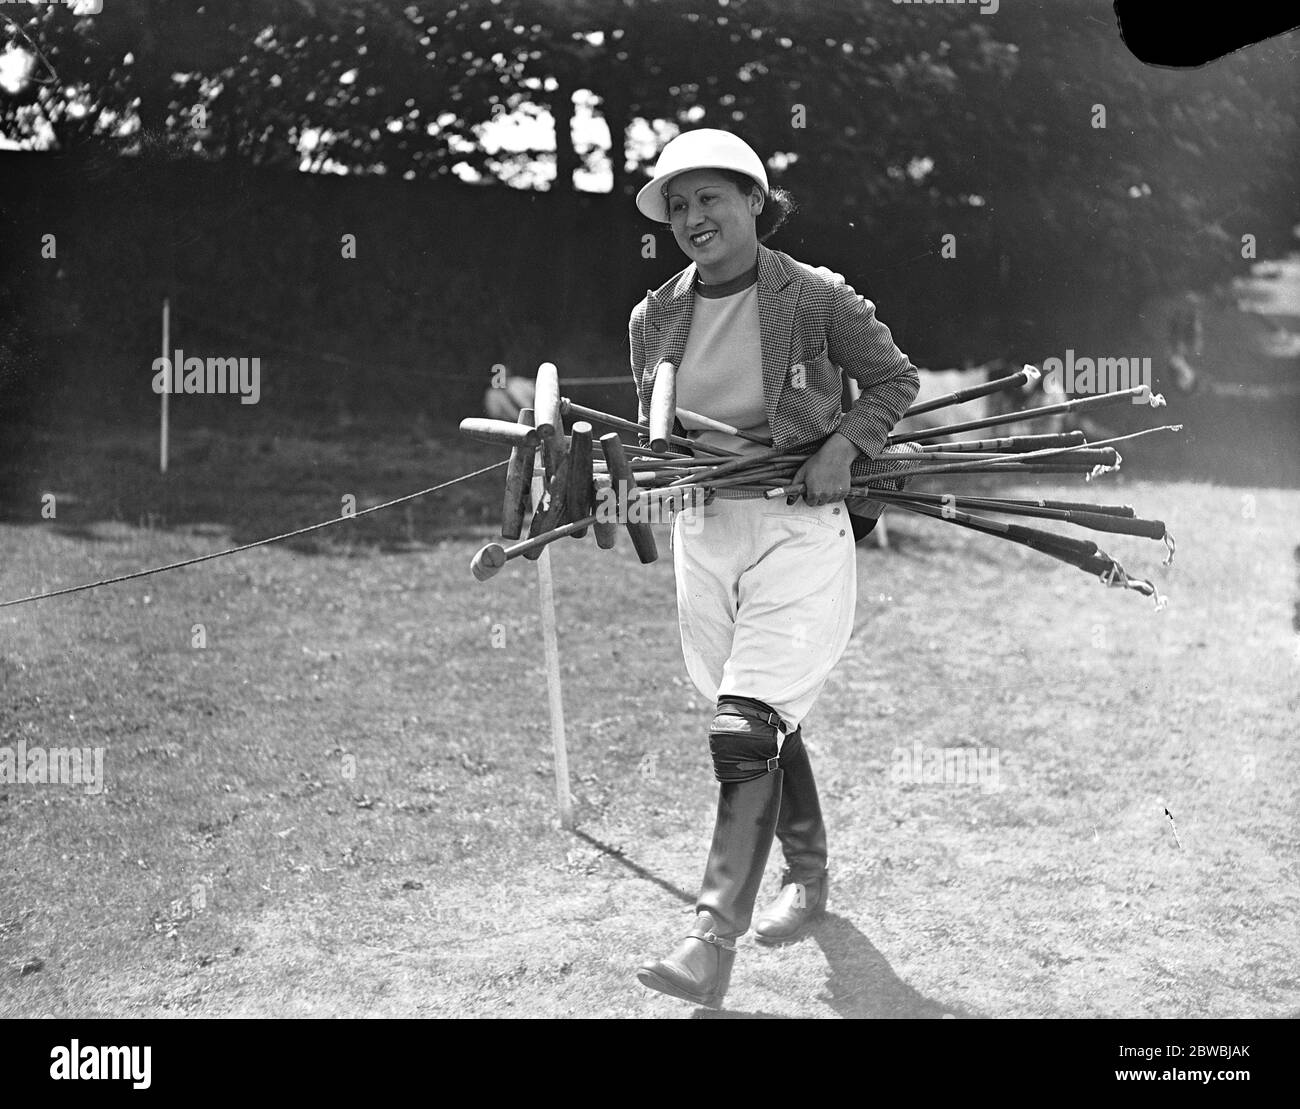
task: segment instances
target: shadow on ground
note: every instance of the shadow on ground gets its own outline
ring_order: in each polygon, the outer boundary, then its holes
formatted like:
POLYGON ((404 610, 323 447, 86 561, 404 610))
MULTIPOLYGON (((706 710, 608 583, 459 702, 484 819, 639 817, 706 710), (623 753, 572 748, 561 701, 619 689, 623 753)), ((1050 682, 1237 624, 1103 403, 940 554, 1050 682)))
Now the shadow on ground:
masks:
POLYGON ((825 1000, 842 1018, 934 1019, 949 1016, 956 1018, 973 1015, 925 997, 897 976, 885 957, 853 923, 838 914, 828 913, 812 935, 824 953, 830 969, 825 1000))
MULTIPOLYGON (((828 913, 811 934, 810 939, 821 947, 829 965, 826 991, 821 998, 843 1019, 920 1019, 965 1018, 975 1015, 927 998, 894 974, 886 958, 852 922, 834 913, 828 913)), ((790 1019, 766 1012, 696 1009, 691 1019, 790 1019)))
MULTIPOLYGON (((834 913, 827 913, 808 938, 821 947, 830 968, 826 991, 822 998, 840 1016, 847 1019, 933 1019, 970 1017, 969 1013, 924 997, 895 974, 884 956, 852 922, 834 913)), ((634 862, 621 851, 576 828, 574 834, 642 879, 651 882, 689 905, 695 900, 691 894, 634 862)), ((782 1015, 760 1011, 697 1008, 690 1019, 791 1019, 782 1015)))
POLYGON ((573 834, 586 842, 640 878, 654 884, 689 905, 695 903, 695 897, 683 889, 660 877, 628 858, 624 852, 601 841, 579 829, 574 829, 573 834))

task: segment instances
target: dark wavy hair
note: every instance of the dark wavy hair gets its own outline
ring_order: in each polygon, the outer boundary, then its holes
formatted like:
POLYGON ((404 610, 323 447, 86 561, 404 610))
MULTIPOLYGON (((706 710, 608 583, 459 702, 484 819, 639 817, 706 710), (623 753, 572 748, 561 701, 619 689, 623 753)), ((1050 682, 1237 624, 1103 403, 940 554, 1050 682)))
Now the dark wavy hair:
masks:
MULTIPOLYGON (((795 199, 787 190, 779 187, 771 187, 767 192, 763 210, 756 218, 756 234, 759 242, 764 242, 774 234, 798 209, 795 199)), ((759 185, 756 180, 738 171, 720 169, 719 173, 734 184, 743 195, 748 196, 750 190, 759 185)))

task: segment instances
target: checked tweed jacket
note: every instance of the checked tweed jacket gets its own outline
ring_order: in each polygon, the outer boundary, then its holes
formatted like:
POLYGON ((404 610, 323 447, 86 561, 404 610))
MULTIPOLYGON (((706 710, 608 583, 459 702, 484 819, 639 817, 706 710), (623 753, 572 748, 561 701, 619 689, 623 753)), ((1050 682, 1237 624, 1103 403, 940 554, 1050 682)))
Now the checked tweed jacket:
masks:
MULTIPOLYGON (((838 430, 862 451, 850 470, 855 479, 892 470, 891 465, 873 463, 891 430, 918 393, 919 380, 916 368, 894 343, 888 327, 876 319, 874 305, 845 284, 831 280, 785 254, 759 245, 757 287, 765 410, 775 446, 789 448, 817 443, 838 430), (843 411, 841 369, 859 383, 862 394, 848 413, 843 411)), ((641 419, 648 412, 658 366, 664 361, 680 366, 692 321, 696 267, 693 263, 657 290, 650 291, 632 312, 629 329, 632 374, 637 389, 641 419)))

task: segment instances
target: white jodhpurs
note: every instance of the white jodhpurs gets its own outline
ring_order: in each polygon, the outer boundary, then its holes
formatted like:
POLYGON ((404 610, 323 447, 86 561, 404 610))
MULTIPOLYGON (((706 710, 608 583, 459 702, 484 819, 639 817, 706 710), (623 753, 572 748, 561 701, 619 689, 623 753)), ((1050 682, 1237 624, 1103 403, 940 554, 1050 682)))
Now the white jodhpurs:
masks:
POLYGON ((711 505, 681 511, 673 522, 673 547, 678 611, 684 657, 689 675, 701 694, 712 701, 723 695, 747 696, 767 703, 794 731, 806 716, 848 644, 853 625, 856 596, 856 563, 854 542, 845 503, 812 507, 800 501, 790 507, 782 500, 718 498, 711 505))

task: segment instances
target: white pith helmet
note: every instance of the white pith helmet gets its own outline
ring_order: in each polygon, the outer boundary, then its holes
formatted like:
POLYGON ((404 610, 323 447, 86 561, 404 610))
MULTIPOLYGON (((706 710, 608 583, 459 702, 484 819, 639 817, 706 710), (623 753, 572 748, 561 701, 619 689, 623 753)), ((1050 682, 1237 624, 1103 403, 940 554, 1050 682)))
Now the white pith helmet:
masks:
POLYGON ((748 144, 732 133, 717 129, 702 128, 681 133, 665 146, 655 167, 652 180, 638 191, 636 205, 639 211, 648 218, 663 223, 670 223, 666 201, 661 191, 670 178, 687 171, 699 169, 724 169, 737 171, 753 179, 760 186, 765 198, 770 190, 763 161, 748 144))

